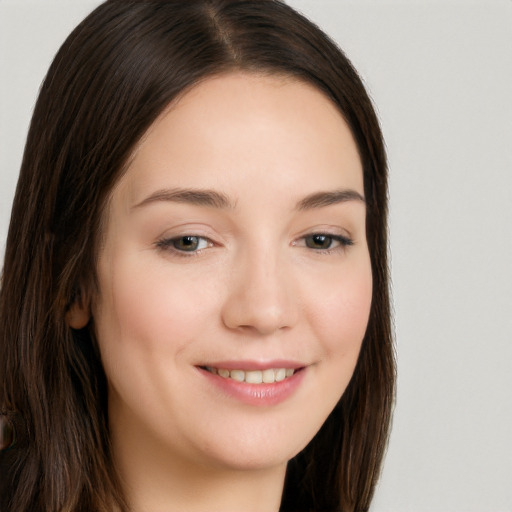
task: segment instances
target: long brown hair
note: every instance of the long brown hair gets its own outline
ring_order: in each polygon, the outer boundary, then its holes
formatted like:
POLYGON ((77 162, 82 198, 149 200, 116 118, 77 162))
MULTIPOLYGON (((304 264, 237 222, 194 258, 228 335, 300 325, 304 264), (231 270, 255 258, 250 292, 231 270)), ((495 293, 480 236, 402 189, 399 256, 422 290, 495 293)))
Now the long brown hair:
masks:
POLYGON ((362 160, 367 211, 367 237, 373 271, 373 296, 369 322, 354 375, 342 398, 312 442, 288 464, 281 511, 363 511, 369 508, 387 442, 394 394, 395 373, 390 318, 387 252, 387 175, 385 151, 378 120, 360 78, 341 50, 316 26, 279 0, 108 1, 92 12, 70 35, 56 56, 43 83, 31 123, 12 212, 5 257, 0 296, 0 412, 10 411, 27 432, 26 442, 10 448, 16 456, 1 503, 9 503, 9 512, 111 511, 114 505, 127 510, 110 456, 105 379, 92 329, 74 331, 66 325, 65 315, 69 307, 96 284, 95 268, 104 207, 137 142, 167 105, 193 85, 210 76, 235 70, 291 76, 312 84, 329 97, 342 113, 352 132, 362 160))

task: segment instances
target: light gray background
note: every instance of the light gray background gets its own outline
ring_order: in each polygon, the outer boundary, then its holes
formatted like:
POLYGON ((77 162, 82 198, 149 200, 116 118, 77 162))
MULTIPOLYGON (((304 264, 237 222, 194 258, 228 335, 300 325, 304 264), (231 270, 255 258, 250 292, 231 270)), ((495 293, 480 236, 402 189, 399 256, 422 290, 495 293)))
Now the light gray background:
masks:
MULTIPOLYGON (((372 509, 376 512, 512 512, 512 123, 512 2, 508 0, 411 1, 293 0, 288 3, 304 12, 335 38, 360 71, 377 106, 388 146, 390 165, 392 271, 399 370, 398 395, 393 432, 382 477, 372 509)), ((30 116, 40 83, 55 52, 72 28, 99 2, 91 0, 0 0, 0 244, 3 250, 10 208, 30 116)))

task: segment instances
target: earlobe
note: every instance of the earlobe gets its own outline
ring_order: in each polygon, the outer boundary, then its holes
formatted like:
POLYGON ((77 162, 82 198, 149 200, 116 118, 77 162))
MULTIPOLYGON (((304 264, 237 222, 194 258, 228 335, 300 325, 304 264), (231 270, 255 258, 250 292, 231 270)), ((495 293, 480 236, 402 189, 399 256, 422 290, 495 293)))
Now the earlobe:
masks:
POLYGON ((74 329, 81 329, 85 327, 89 322, 91 316, 89 306, 81 304, 80 301, 75 301, 67 312, 66 315, 66 321, 69 326, 74 329))

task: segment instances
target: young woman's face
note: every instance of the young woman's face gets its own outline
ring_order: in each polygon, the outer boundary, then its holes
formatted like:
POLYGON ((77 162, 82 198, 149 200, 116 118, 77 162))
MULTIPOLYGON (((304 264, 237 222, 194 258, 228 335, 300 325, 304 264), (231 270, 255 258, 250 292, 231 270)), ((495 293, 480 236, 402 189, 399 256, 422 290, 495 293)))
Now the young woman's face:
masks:
POLYGON ((365 233, 365 210, 362 169, 356 146, 345 122, 331 102, 312 86, 288 79, 239 73, 208 79, 188 92, 154 123, 135 152, 130 167, 113 191, 98 265, 99 295, 93 299, 92 314, 109 388, 109 417, 115 449, 124 457, 137 456, 217 468, 252 469, 283 465, 311 440, 342 395, 353 373, 369 316, 372 291, 371 267, 365 233))

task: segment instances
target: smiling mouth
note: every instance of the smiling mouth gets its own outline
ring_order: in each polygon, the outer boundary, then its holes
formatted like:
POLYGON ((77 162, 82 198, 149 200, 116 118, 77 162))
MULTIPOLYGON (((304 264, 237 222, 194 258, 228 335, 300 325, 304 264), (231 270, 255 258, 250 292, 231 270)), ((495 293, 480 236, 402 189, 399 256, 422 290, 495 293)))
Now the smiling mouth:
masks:
POLYGON ((202 368, 207 371, 222 378, 234 380, 238 382, 243 382, 251 384, 270 384, 283 381, 293 376, 297 372, 301 369, 283 368, 274 368, 262 370, 248 370, 236 369, 230 370, 222 368, 218 368, 207 366, 203 366, 202 368))

